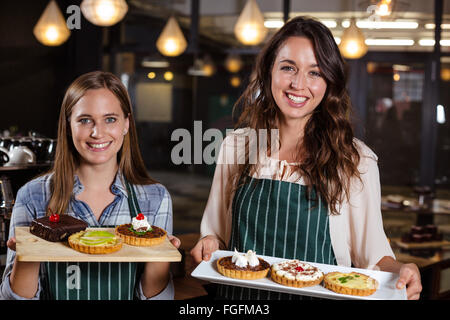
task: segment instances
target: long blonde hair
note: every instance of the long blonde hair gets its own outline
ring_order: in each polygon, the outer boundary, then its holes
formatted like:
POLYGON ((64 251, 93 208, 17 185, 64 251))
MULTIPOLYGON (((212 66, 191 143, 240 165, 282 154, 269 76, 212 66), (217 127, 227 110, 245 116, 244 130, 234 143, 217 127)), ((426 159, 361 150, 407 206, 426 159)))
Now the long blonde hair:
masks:
POLYGON ((128 132, 124 138, 123 144, 118 154, 118 161, 119 169, 122 173, 127 181, 133 184, 143 185, 157 183, 149 176, 140 152, 135 124, 130 99, 127 90, 118 78, 110 72, 95 71, 84 74, 74 80, 67 90, 62 103, 59 117, 57 142, 54 165, 50 171, 53 175, 51 179, 51 196, 47 208, 47 214, 51 214, 51 212, 62 214, 66 213, 72 195, 74 183, 74 174, 80 162, 79 155, 73 143, 70 127, 70 118, 73 108, 77 103, 86 93, 89 90, 105 88, 112 92, 119 101, 125 117, 129 119, 129 127, 128 132))

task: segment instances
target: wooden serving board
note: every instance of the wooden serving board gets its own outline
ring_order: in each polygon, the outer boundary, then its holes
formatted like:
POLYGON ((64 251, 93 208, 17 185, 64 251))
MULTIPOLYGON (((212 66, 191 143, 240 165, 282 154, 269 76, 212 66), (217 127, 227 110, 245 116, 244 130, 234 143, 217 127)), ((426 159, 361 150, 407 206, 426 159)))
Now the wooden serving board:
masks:
MULTIPOLYGON (((16 247, 16 254, 19 261, 37 262, 41 261, 58 262, 149 262, 153 261, 164 262, 176 262, 181 261, 181 254, 170 242, 166 237, 165 241, 159 245, 147 247, 141 247, 124 244, 120 250, 109 254, 88 254, 79 252, 71 248, 67 241, 63 242, 53 242, 47 241, 30 233, 28 227, 15 227, 16 247)), ((114 233, 114 228, 89 228, 86 230, 105 230, 114 233)))
POLYGON ((447 246, 450 246, 450 242, 445 240, 441 241, 431 241, 419 243, 407 243, 403 242, 400 240, 396 240, 396 244, 400 247, 406 249, 424 249, 439 248, 447 246))

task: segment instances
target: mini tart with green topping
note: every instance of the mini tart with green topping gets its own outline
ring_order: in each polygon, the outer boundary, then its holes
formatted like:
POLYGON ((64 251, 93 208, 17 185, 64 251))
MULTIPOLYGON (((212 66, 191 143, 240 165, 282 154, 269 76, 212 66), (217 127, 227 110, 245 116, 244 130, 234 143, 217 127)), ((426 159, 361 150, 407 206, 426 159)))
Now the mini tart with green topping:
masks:
POLYGON ((124 224, 116 227, 115 232, 126 244, 137 246, 151 246, 156 245, 161 243, 165 240, 167 233, 164 229, 155 226, 151 226, 150 230, 140 232, 136 231, 132 228, 132 224, 124 224))
POLYGON ((81 231, 70 236, 68 240, 70 247, 77 251, 84 253, 93 254, 106 254, 114 252, 120 250, 122 246, 123 242, 121 238, 116 236, 110 232, 106 231, 98 230, 84 230, 86 231, 81 231))
POLYGON ((324 287, 337 293, 344 294, 360 296, 367 296, 371 295, 377 291, 378 285, 378 281, 366 275, 360 273, 354 272, 349 273, 335 272, 330 273, 326 274, 323 281, 324 287))

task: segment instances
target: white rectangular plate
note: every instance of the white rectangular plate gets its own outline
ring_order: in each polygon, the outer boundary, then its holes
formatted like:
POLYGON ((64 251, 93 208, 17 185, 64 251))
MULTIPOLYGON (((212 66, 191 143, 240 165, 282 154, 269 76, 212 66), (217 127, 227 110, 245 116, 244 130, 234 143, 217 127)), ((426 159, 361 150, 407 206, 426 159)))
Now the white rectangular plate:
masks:
MULTIPOLYGON (((323 298, 334 299, 351 299, 374 300, 407 300, 406 289, 396 289, 395 285, 398 279, 398 274, 379 271, 338 266, 316 263, 309 263, 320 269, 324 274, 335 271, 348 273, 349 272, 359 272, 367 275, 375 279, 379 282, 379 287, 375 293, 366 297, 339 294, 325 288, 321 285, 317 285, 312 287, 298 288, 284 286, 275 282, 268 277, 256 280, 243 280, 226 277, 218 272, 216 265, 218 259, 225 256, 232 256, 234 252, 219 250, 214 252, 210 260, 201 262, 191 274, 194 277, 215 283, 258 289, 323 298)), ((281 258, 258 255, 261 258, 271 264, 287 260, 281 258)))

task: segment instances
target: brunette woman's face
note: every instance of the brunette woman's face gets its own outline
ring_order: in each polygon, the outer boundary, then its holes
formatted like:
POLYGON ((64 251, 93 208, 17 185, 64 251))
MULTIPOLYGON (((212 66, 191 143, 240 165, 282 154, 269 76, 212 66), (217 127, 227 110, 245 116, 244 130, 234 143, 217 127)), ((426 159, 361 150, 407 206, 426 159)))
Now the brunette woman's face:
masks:
POLYGON ((308 38, 302 37, 290 37, 281 46, 275 59, 272 70, 272 75, 271 88, 273 97, 281 112, 284 121, 295 121, 304 126, 316 107, 320 104, 325 94, 327 86, 325 79, 322 76, 316 59, 312 42, 308 38))
POLYGON ((125 116, 119 101, 113 93, 105 88, 100 89, 87 90, 85 94, 74 106, 70 118, 70 127, 74 145, 81 158, 82 164, 98 165, 107 164, 117 164, 117 154, 123 143, 124 136, 128 132, 129 124, 129 120, 125 116))

